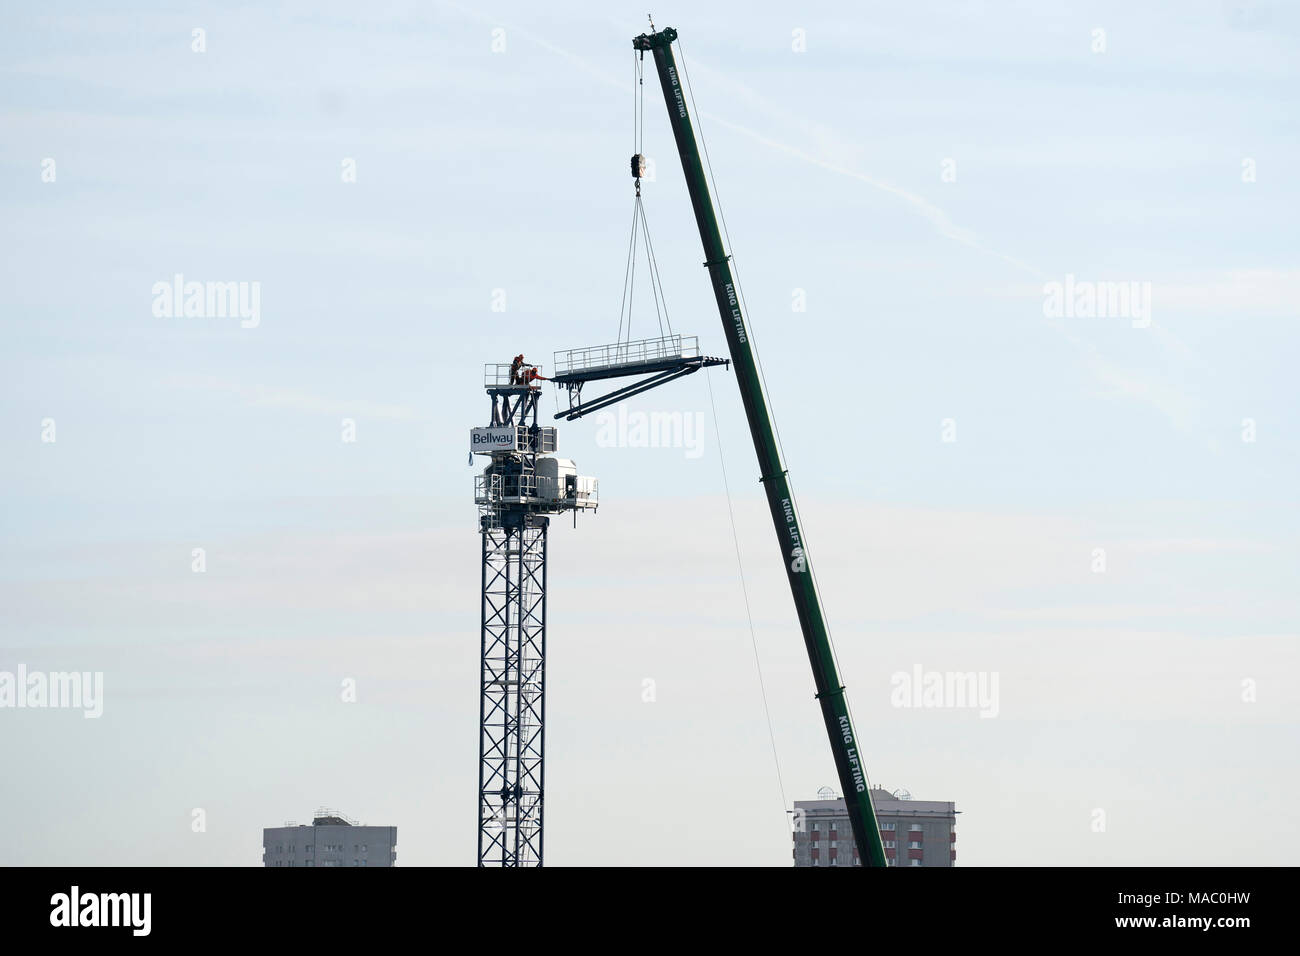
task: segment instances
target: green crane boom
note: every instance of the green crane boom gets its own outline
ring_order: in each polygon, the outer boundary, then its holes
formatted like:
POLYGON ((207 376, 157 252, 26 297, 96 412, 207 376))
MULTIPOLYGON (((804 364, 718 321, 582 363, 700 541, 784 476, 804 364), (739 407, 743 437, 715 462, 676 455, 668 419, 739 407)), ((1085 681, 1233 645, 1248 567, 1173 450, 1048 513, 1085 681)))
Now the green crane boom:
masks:
POLYGON ((835 665, 819 597, 785 469, 783 465, 724 244, 719 229, 684 92, 671 47, 678 34, 673 28, 636 36, 633 49, 653 55, 703 245, 708 270, 736 374, 760 468, 760 472, 812 668, 817 693, 860 858, 869 866, 887 865, 856 736, 851 723, 846 697, 835 665))

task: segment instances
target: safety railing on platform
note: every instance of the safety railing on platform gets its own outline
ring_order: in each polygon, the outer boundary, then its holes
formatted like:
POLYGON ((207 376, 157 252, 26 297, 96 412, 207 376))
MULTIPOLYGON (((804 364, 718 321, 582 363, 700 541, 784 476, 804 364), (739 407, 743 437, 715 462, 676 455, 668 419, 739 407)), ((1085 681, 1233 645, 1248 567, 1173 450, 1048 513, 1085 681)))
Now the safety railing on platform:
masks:
POLYGON ((541 387, 541 381, 535 380, 530 382, 525 379, 527 370, 537 368, 539 377, 544 368, 527 363, 519 367, 516 378, 512 380, 511 372, 514 367, 513 363, 485 363, 484 382, 485 388, 521 388, 530 387, 537 389, 541 387))
POLYGON ((698 336, 675 335, 624 342, 556 352, 554 356, 554 375, 607 369, 625 365, 637 365, 672 359, 699 356, 698 336))
POLYGON ((508 387, 515 384, 511 379, 512 363, 485 363, 484 382, 484 387, 508 387))
POLYGON ((594 509, 597 505, 599 500, 598 483, 597 479, 584 476, 577 476, 575 483, 573 501, 575 507, 582 509, 590 508, 594 509))
POLYGON ((475 475, 475 501, 480 504, 488 504, 504 501, 518 501, 524 499, 534 499, 538 497, 538 477, 533 474, 515 474, 507 475, 497 474, 483 475, 475 475))

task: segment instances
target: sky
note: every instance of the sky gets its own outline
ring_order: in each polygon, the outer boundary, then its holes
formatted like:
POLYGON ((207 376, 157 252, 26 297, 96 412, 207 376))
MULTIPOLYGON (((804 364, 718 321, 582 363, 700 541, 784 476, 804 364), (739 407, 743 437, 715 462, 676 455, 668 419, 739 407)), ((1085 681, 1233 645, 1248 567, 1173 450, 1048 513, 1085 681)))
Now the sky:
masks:
MULTIPOLYGON (((630 39, 647 28, 644 5, 613 3, 69 3, 14 12, 0 40, 0 492, 0 671, 103 673, 102 711, 0 707, 2 864, 261 865, 261 830, 331 806, 367 823, 398 827, 398 866, 475 863, 480 550, 466 431, 488 420, 482 365, 605 343, 617 337, 631 212, 635 87, 630 39), (185 281, 243 283, 244 315, 171 315, 159 299, 179 273, 185 281)), ((654 9, 657 27, 676 27, 744 297, 872 784, 957 804, 958 865, 1292 864, 1297 856, 1297 579, 1300 566, 1296 413, 1299 12, 1284 2, 799 4, 757 2, 654 9), (942 697, 923 707, 899 690, 917 673, 996 678, 996 708, 942 697), (1051 288, 1121 283, 1135 291, 1121 315, 1052 309, 1051 288)), ((551 527, 547 689, 546 865, 789 865, 791 804, 837 782, 732 374, 719 367, 626 402, 628 428, 589 419, 559 425, 560 453, 600 480, 600 512, 551 527), (690 426, 670 447, 643 447, 632 424, 658 412, 690 426)), ((726 347, 660 93, 646 75, 643 196, 672 326, 718 356, 726 347)), ((644 282, 634 298, 633 337, 659 334, 644 282)))

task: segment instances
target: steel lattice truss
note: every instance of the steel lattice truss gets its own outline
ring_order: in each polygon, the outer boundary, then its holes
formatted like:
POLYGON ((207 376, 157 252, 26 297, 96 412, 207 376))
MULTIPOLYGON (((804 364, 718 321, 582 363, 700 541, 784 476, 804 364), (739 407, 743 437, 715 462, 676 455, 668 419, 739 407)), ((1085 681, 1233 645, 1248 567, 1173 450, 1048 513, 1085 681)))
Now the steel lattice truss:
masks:
POLYGON ((480 866, 542 866, 545 622, 547 519, 521 515, 537 524, 531 527, 487 528, 482 531, 482 638, 479 831, 478 862, 480 866))

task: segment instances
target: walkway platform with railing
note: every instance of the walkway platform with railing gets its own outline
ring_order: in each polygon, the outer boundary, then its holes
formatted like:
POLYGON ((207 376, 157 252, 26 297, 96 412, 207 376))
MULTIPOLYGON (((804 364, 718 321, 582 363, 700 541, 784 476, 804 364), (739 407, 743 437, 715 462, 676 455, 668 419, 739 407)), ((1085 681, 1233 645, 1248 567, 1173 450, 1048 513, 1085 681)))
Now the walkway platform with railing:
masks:
POLYGON ((700 355, 698 337, 673 334, 656 338, 628 341, 556 352, 554 356, 554 371, 549 379, 569 392, 569 408, 557 414, 556 418, 572 420, 700 369, 716 365, 729 365, 729 360, 700 355), (583 385, 590 381, 642 375, 648 377, 598 398, 584 402, 581 395, 583 385))
POLYGON ((697 336, 673 335, 555 352, 552 380, 561 384, 675 369, 692 363, 700 358, 697 336))

